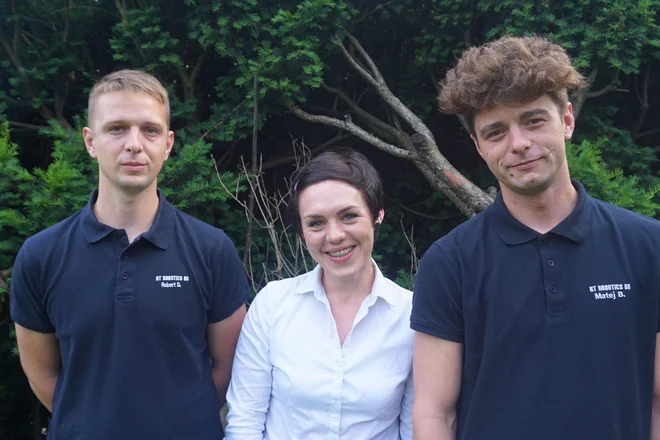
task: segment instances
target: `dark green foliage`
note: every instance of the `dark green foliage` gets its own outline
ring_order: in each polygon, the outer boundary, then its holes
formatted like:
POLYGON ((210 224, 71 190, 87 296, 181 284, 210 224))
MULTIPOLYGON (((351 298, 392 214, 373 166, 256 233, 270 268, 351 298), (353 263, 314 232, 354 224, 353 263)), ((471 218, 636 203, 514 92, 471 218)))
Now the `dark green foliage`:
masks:
POLYGON ((588 193, 592 196, 602 200, 651 217, 660 217, 660 204, 657 199, 660 194, 660 182, 656 183, 654 187, 646 188, 639 185, 639 178, 635 176, 625 176, 621 168, 613 168, 603 160, 602 155, 603 147, 608 141, 605 137, 594 143, 583 141, 580 145, 567 144, 567 156, 572 177, 583 183, 588 193))

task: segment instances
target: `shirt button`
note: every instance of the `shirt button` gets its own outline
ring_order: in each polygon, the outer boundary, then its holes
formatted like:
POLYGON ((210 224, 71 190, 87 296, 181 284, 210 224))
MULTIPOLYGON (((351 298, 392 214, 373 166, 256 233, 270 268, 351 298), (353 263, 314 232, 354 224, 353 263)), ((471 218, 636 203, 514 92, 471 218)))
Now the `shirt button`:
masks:
POLYGON ((127 280, 129 276, 127 273, 122 273, 121 277, 122 279, 123 280, 127 280))
POLYGON ((553 294, 555 294, 557 292, 557 288, 555 286, 551 286, 550 288, 550 292, 553 294))
POLYGON ((542 244, 547 244, 549 240, 547 236, 543 235, 542 237, 541 235, 541 240, 540 240, 542 244))
POLYGON ((123 259, 128 259, 129 257, 128 253, 123 253, 121 257, 123 259))
POLYGON ((552 260, 548 260, 548 264, 550 267, 554 267, 555 265, 555 264, 554 260, 550 259, 552 260))

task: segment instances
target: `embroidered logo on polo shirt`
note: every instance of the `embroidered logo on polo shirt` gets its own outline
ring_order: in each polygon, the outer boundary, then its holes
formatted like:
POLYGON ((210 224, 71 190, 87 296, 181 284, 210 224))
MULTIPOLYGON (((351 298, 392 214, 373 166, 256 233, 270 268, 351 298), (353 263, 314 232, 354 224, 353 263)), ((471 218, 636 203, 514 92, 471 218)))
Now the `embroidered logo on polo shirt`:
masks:
POLYGON ((173 275, 161 275, 155 277, 157 282, 160 282, 160 286, 163 288, 178 288, 182 287, 181 282, 189 282, 189 276, 173 275))
POLYGON ((589 286, 590 293, 593 293, 596 300, 610 299, 614 300, 617 299, 626 298, 627 293, 631 290, 631 285, 627 283, 621 284, 609 284, 597 285, 589 286))

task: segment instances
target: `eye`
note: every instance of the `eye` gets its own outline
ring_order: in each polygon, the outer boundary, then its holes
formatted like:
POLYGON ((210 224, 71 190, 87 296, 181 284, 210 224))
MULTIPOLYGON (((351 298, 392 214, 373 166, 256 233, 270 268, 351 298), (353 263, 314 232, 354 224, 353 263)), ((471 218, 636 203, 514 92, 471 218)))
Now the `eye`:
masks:
POLYGON ((126 130, 124 126, 112 126, 108 128, 108 132, 115 133, 120 133, 126 130))
POLYGON ((343 216, 343 220, 348 221, 356 219, 358 217, 356 214, 352 213, 348 213, 343 216))
POLYGON ((544 119, 536 118, 534 119, 529 119, 531 120, 527 121, 527 125, 529 125, 533 126, 538 125, 544 122, 544 119))
POLYGON ((143 131, 150 135, 155 135, 159 134, 159 130, 157 128, 151 127, 147 127, 143 129, 143 131))
POLYGON ((313 220, 308 223, 308 227, 313 229, 317 229, 322 226, 322 222, 319 220, 313 220))
POLYGON ((487 140, 496 140, 496 138, 500 137, 504 134, 504 130, 503 129, 499 129, 488 133, 487 134, 485 137, 487 140))

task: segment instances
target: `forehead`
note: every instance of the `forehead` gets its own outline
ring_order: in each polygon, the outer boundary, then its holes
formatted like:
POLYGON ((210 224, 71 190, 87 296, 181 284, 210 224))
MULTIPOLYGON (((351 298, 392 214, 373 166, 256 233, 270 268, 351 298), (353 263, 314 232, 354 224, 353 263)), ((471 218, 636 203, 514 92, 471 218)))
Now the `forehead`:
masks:
POLYGON ((124 121, 138 123, 149 123, 166 125, 166 113, 164 104, 154 97, 146 93, 128 92, 110 92, 98 96, 92 106, 93 118, 96 124, 102 125, 109 121, 124 121))
POLYGON ((476 113, 474 120, 474 126, 477 133, 484 126, 496 123, 506 123, 507 121, 518 120, 523 114, 532 110, 541 109, 547 111, 550 115, 557 113, 557 105, 547 94, 535 100, 515 105, 510 105, 500 104, 494 107, 488 109, 484 109, 476 113))
POLYGON ((366 201, 362 192, 353 186, 341 180, 327 180, 309 186, 303 189, 299 195, 298 206, 300 216, 332 213, 351 205, 364 209, 367 209, 366 201))

